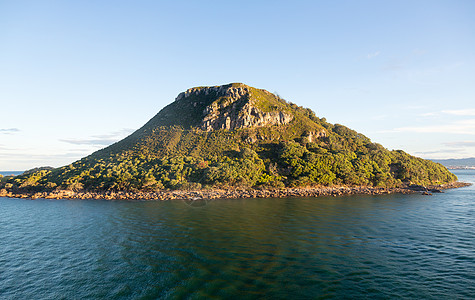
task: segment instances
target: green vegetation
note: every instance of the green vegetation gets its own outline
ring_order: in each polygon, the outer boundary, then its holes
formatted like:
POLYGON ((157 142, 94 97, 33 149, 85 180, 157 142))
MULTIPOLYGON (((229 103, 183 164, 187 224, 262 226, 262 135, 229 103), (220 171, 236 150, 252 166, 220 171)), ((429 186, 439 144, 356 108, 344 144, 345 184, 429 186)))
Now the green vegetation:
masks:
POLYGON ((303 186, 359 185, 368 186, 393 187, 409 184, 431 185, 457 181, 456 177, 440 164, 414 157, 400 150, 390 151, 378 144, 372 143, 369 138, 340 124, 333 125, 318 117, 310 110, 287 102, 279 97, 265 91, 248 87, 251 91, 252 99, 243 98, 252 102, 262 112, 283 111, 293 116, 292 121, 286 125, 245 128, 230 130, 203 131, 198 128, 203 118, 203 112, 207 106, 230 100, 217 93, 193 94, 168 105, 139 130, 123 140, 69 165, 56 169, 42 168, 11 178, 2 178, 0 188, 8 187, 16 191, 30 190, 35 191, 61 189, 99 191, 154 191, 164 189, 193 189, 223 187, 277 188, 303 186))

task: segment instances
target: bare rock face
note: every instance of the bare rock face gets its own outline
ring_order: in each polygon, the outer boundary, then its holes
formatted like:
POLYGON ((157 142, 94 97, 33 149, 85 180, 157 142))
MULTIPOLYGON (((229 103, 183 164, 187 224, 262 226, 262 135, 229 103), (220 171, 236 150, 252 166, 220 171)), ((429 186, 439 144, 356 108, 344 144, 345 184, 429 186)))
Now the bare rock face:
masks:
POLYGON ((314 131, 308 132, 305 136, 308 142, 314 142, 318 140, 319 138, 326 137, 327 135, 326 131, 323 129, 319 130, 321 131, 314 131))
POLYGON ((294 118, 290 114, 280 111, 262 112, 256 105, 256 100, 253 99, 251 89, 243 84, 239 86, 230 85, 232 86, 205 87, 203 88, 192 88, 178 95, 175 101, 179 101, 192 95, 199 96, 215 96, 217 100, 213 102, 204 109, 202 122, 199 127, 203 130, 208 131, 223 129, 231 130, 245 128, 275 125, 281 125, 289 123, 294 118))
POLYGON ((242 128, 247 128, 274 125, 281 125, 289 123, 292 119, 291 115, 280 112, 263 112, 251 105, 248 101, 240 110, 235 109, 237 105, 230 105, 223 107, 218 107, 208 106, 205 112, 205 116, 201 125, 201 129, 208 131, 219 129, 225 129, 232 130, 242 128))
POLYGON ((192 95, 214 95, 228 97, 232 96, 233 97, 240 95, 242 96, 244 93, 249 92, 248 87, 243 84, 242 87, 233 87, 221 86, 205 87, 201 88, 199 87, 191 88, 181 93, 176 97, 175 101, 179 101, 192 95))

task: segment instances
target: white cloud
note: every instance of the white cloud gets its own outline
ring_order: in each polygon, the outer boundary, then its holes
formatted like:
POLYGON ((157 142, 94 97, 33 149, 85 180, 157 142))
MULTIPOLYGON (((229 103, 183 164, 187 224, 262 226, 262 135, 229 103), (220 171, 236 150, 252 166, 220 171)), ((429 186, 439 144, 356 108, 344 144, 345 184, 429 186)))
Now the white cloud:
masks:
POLYGON ((452 142, 442 143, 446 146, 449 147, 458 148, 475 147, 475 141, 460 141, 456 142, 452 142))
POLYGON ((75 145, 87 145, 102 146, 106 146, 111 144, 118 141, 116 140, 118 139, 106 139, 102 138, 102 139, 89 138, 87 139, 59 139, 59 141, 75 145))
POLYGON ((428 113, 424 113, 417 115, 423 117, 428 117, 437 116, 440 114, 436 112, 426 112, 428 113))
POLYGON ((10 134, 15 133, 21 131, 17 128, 7 128, 3 129, 0 129, 0 133, 3 134, 10 134))
POLYGON ((441 111, 444 113, 452 115, 461 116, 475 116, 475 109, 463 109, 459 110, 447 110, 441 111))
POLYGON ((380 55, 380 51, 376 51, 376 52, 368 54, 367 54, 366 58, 369 59, 371 59, 380 55))
POLYGON ((417 156, 422 157, 426 159, 450 159, 465 158, 471 156, 471 154, 461 149, 452 149, 448 150, 440 149, 439 150, 414 152, 413 154, 417 156))
POLYGON ((120 140, 128 135, 134 131, 133 129, 122 129, 122 130, 114 132, 107 134, 99 135, 95 135, 88 138, 78 139, 60 139, 59 141, 71 144, 78 145, 106 146, 112 144, 120 140))
POLYGON ((0 170, 25 170, 30 169, 35 167, 46 166, 50 166, 57 167, 69 164, 91 153, 90 151, 82 153, 78 152, 71 152, 56 154, 46 153, 38 153, 32 154, 27 150, 18 149, 20 150, 5 152, 0 150, 0 170))
POLYGON ((381 115, 373 115, 371 116, 371 120, 381 121, 383 120, 387 120, 389 118, 388 115, 384 114, 379 114, 381 115))
POLYGON ((468 120, 462 120, 442 125, 431 125, 423 126, 405 127, 401 127, 393 129, 392 132, 402 132, 425 133, 441 133, 460 134, 464 134, 475 135, 475 119, 468 120))
POLYGON ((451 151, 440 149, 440 150, 426 151, 424 151, 414 152, 414 154, 423 156, 425 155, 442 154, 456 153, 460 153, 464 151, 460 149, 456 150, 449 150, 451 151))
POLYGON ((414 55, 423 55, 427 53, 427 51, 420 49, 414 49, 413 52, 414 55))
POLYGON ((348 88, 343 88, 346 90, 352 92, 363 94, 369 94, 370 92, 369 90, 355 87, 346 87, 348 88))
POLYGON ((0 153, 0 158, 23 161, 35 161, 48 160, 58 158, 76 158, 81 157, 88 154, 89 153, 82 153, 72 152, 61 154, 33 154, 21 152, 14 152, 16 153, 10 152, 12 153, 0 153))
POLYGON ((428 108, 426 105, 411 105, 413 104, 410 105, 400 106, 401 109, 408 110, 424 110, 428 108))

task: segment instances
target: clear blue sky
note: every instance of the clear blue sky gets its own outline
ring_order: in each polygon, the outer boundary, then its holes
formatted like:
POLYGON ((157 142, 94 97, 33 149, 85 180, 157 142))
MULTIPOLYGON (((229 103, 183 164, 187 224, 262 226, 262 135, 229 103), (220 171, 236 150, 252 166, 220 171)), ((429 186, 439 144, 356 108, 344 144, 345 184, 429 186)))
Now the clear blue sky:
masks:
POLYGON ((124 137, 141 126, 175 98, 177 94, 193 86, 216 85, 239 82, 278 93, 287 100, 312 109, 330 122, 344 124, 364 134, 389 149, 402 149, 411 154, 425 158, 458 158, 475 156, 475 1, 181 1, 0 1, 0 170, 19 170, 48 165, 56 167, 70 163, 124 137))

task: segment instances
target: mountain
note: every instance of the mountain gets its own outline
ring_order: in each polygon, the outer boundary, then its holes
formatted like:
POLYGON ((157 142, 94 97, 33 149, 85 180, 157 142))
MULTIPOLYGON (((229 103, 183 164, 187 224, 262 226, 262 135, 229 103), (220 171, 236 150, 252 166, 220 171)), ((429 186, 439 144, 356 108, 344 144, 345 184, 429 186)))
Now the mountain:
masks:
POLYGON ((164 189, 192 189, 225 187, 284 188, 282 187, 350 185, 393 187, 410 184, 439 184, 457 181, 456 177, 440 164, 414 157, 400 150, 390 151, 361 134, 340 124, 331 124, 316 116, 314 112, 287 101, 265 90, 251 87, 241 83, 233 83, 228 85, 207 87, 196 87, 179 94, 175 101, 164 108, 142 127, 126 138, 67 166, 51 170, 46 169, 16 177, 8 182, 9 189, 26 190, 47 190, 60 189, 102 191, 154 191, 164 189))
POLYGON ((461 159, 447 159, 431 160, 437 163, 439 163, 449 168, 460 168, 471 167, 475 167, 475 158, 465 158, 461 159))

